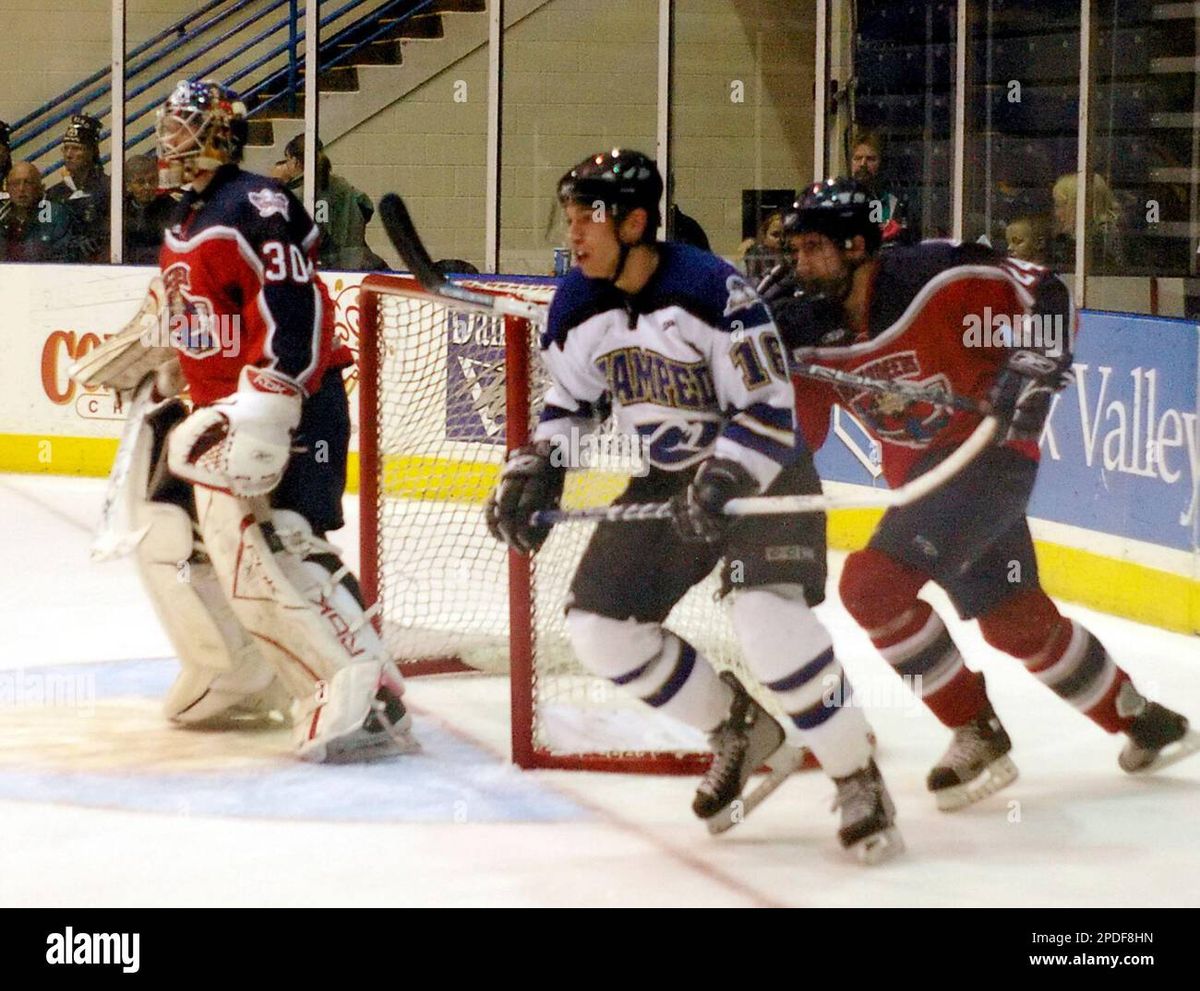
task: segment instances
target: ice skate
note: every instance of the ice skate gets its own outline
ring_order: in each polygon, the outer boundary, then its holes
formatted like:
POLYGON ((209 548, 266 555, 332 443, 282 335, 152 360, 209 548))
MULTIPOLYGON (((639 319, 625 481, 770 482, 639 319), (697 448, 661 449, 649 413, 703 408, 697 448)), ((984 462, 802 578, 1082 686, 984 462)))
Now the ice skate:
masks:
POLYGON ((357 664, 338 672, 332 684, 302 708, 298 702, 293 716, 297 735, 297 755, 303 760, 316 763, 341 763, 369 761, 414 752, 421 748, 412 735, 412 720, 401 698, 402 690, 392 685, 388 679, 380 680, 378 667, 371 664, 357 664), (368 679, 373 679, 374 695, 366 694, 362 690, 368 679))
POLYGON ((871 759, 866 767, 845 777, 834 779, 838 789, 833 809, 840 809, 842 822, 838 834, 841 845, 865 864, 877 864, 904 851, 904 843, 895 825, 895 808, 875 761, 871 759))
POLYGON ((989 703, 985 703, 985 707, 974 720, 955 729, 953 739, 947 751, 928 775, 927 787, 935 796, 938 808, 943 811, 954 811, 985 798, 1012 783, 1018 777, 1018 770, 1008 755, 1011 748, 1010 738, 989 703))
POLYGON ((734 695, 728 718, 710 737, 715 759, 698 787, 693 804, 694 813, 706 822, 710 833, 721 833, 736 825, 780 785, 804 759, 805 750, 787 745, 782 727, 745 689, 732 673, 726 671, 720 676, 731 688, 734 695), (742 792, 752 775, 764 765, 769 771, 760 784, 743 799, 742 792))
POLYGON ((1144 702, 1140 713, 1135 716, 1127 732, 1129 740, 1118 757, 1119 766, 1129 774, 1145 774, 1170 766, 1200 750, 1200 733, 1190 730, 1188 719, 1154 702, 1144 702))

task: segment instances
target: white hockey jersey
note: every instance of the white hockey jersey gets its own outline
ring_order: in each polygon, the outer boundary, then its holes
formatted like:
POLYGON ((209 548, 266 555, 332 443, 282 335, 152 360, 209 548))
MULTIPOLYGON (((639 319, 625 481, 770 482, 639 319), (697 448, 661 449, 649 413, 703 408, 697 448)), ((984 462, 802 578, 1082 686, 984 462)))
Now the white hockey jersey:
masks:
POLYGON ((563 280, 555 296, 541 343, 541 356, 552 382, 534 438, 540 440, 594 427, 607 399, 621 431, 641 436, 652 467, 681 472, 712 455, 739 461, 765 489, 783 467, 797 456, 793 387, 787 372, 783 347, 769 312, 741 275, 724 260, 689 246, 669 243, 660 245, 660 265, 641 292, 629 297, 604 280, 590 280, 575 268, 563 280))

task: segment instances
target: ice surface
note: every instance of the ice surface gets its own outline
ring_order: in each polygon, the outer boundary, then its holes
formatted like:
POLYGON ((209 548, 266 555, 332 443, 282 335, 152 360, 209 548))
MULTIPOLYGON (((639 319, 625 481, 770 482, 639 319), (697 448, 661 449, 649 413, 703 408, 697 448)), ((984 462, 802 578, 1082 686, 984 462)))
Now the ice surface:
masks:
MULTIPOLYGON (((689 815, 693 779, 517 770, 508 765, 508 690, 505 680, 481 675, 413 679, 409 690, 424 753, 371 767, 303 767, 287 759, 285 733, 197 734, 170 729, 158 718, 158 699, 173 673, 172 653, 127 561, 90 565, 86 552, 104 488, 101 481, 0 475, 0 510, 3 514, 0 679, 0 903, 8 905, 1098 905, 1200 905, 1200 866, 1193 825, 1200 815, 1200 757, 1151 778, 1132 779, 1115 767, 1119 745, 982 642, 974 628, 951 624, 970 661, 986 672, 995 703, 1013 737, 1021 778, 1003 793, 956 815, 939 814, 924 789, 924 775, 945 747, 948 733, 906 696, 836 600, 819 607, 880 738, 880 761, 896 799, 908 854, 870 870, 850 862, 836 845, 831 785, 818 772, 796 775, 748 821, 724 837, 712 838, 689 815)), ((1200 646, 1196 640, 1068 606, 1064 610, 1088 623, 1149 694, 1200 719, 1200 646)), ((355 561, 353 525, 337 537, 355 561)), ((571 731, 593 732, 567 715, 571 731)))

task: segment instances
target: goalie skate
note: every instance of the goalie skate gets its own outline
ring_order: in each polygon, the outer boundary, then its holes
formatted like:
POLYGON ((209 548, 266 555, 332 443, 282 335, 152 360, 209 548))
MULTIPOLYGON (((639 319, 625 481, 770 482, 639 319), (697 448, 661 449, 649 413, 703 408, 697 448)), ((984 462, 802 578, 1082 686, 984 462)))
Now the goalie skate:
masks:
POLYGON ((751 697, 732 673, 726 672, 720 676, 731 688, 734 695, 728 718, 711 736, 714 759, 699 787, 693 805, 694 813, 705 821, 709 832, 714 835, 727 831, 742 820, 774 791, 804 761, 806 750, 787 745, 782 726, 751 697), (751 777, 761 767, 766 767, 767 773, 755 789, 743 797, 742 793, 751 777))
POLYGON ((298 704, 294 716, 297 734, 297 755, 303 760, 315 763, 343 763, 369 761, 419 751, 419 745, 412 735, 412 720, 402 701, 402 690, 389 684, 386 674, 381 678, 379 668, 372 664, 356 664, 338 671, 329 687, 323 686, 305 707, 298 704), (365 705, 360 700, 364 698, 363 685, 372 679, 378 689, 365 705))

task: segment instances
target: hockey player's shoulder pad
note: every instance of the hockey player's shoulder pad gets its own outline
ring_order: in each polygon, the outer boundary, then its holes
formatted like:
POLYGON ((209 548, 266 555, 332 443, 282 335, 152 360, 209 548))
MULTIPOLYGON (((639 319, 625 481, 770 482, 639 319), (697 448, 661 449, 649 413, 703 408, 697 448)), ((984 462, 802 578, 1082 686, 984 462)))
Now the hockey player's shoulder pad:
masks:
POLYGON ((892 326, 905 312, 916 297, 935 279, 956 268, 985 266, 997 267, 1005 260, 1005 256, 985 245, 944 240, 928 240, 915 245, 897 246, 880 253, 877 272, 872 292, 872 327, 882 328, 892 326))
POLYGON ((225 226, 235 229, 257 253, 264 244, 270 241, 294 244, 307 251, 317 235, 317 229, 301 203, 293 193, 275 179, 239 170, 234 174, 220 177, 224 180, 213 193, 200 216, 202 226, 225 226))
POLYGON ((660 245, 660 268, 638 305, 644 311, 653 311, 675 305, 715 328, 731 331, 762 325, 771 321, 768 309, 744 275, 722 258, 689 245, 668 242, 660 245))
POLYGON ((594 316, 622 306, 620 295, 609 282, 599 279, 587 279, 579 268, 572 268, 562 279, 557 288, 548 314, 546 328, 541 337, 541 347, 544 351, 552 345, 563 347, 571 329, 594 316))

